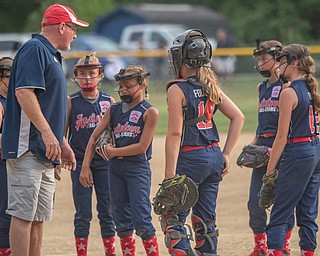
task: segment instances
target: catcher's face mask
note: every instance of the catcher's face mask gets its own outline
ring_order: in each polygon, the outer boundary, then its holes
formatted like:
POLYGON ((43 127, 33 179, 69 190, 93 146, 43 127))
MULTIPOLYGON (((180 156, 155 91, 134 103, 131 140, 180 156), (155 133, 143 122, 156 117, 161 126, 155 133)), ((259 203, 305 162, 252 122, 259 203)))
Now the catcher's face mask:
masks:
POLYGON ((296 60, 300 60, 300 59, 311 55, 310 54, 309 52, 303 52, 295 55, 291 54, 287 51, 283 51, 278 53, 275 58, 278 63, 279 61, 279 68, 282 67, 281 69, 282 73, 280 72, 279 78, 283 83, 287 83, 289 81, 288 78, 285 73, 287 69, 288 66, 291 65, 292 62, 296 60), (286 65, 284 68, 283 70, 283 67, 285 65, 286 65))
POLYGON ((149 76, 150 74, 151 73, 142 74, 139 72, 137 72, 129 74, 125 74, 126 70, 127 69, 121 69, 118 74, 115 75, 114 78, 117 83, 114 89, 119 95, 121 100, 126 103, 131 103, 133 100, 134 95, 138 92, 144 80, 144 76, 149 76), (126 94, 129 90, 137 86, 138 86, 139 84, 139 86, 135 91, 133 94, 126 94))
POLYGON ((256 49, 254 49, 253 53, 253 57, 257 58, 259 63, 261 62, 260 66, 259 64, 258 64, 253 67, 259 72, 261 76, 267 78, 271 77, 271 71, 276 63, 275 58, 276 55, 282 47, 281 46, 271 47, 266 49, 260 47, 260 41, 258 38, 256 41, 257 45, 256 49), (273 62, 272 66, 268 69, 260 69, 264 66, 270 62, 272 61, 273 62))
POLYGON ((204 33, 202 31, 195 29, 186 31, 174 39, 173 43, 171 47, 168 51, 168 57, 170 65, 174 73, 176 78, 181 78, 180 70, 184 63, 189 68, 195 68, 203 66, 210 67, 210 65, 212 54, 212 47, 204 33))
POLYGON ((103 78, 103 71, 102 64, 99 62, 92 62, 92 56, 88 55, 85 58, 83 63, 79 63, 74 66, 74 81, 80 88, 83 93, 90 93, 97 89, 98 86, 101 82, 103 78))

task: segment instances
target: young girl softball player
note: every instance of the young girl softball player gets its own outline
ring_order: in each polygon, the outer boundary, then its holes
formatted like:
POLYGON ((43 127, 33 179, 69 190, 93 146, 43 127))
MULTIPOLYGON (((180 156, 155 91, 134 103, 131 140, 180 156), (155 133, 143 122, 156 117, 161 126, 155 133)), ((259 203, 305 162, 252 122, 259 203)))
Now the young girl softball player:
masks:
MULTIPOLYGON (((253 55, 257 60, 256 68, 260 75, 266 79, 258 85, 259 100, 258 111, 258 126, 256 130, 256 135, 251 144, 262 145, 271 148, 275 138, 278 128, 279 106, 279 98, 282 90, 285 85, 279 80, 277 72, 279 72, 278 68, 279 64, 275 59, 276 54, 282 50, 282 44, 278 41, 272 40, 261 42, 257 39, 257 47, 253 50, 253 55)), ((266 171, 266 166, 252 169, 249 199, 248 203, 249 217, 249 225, 254 234, 255 247, 249 256, 260 256, 267 255, 267 247, 266 243, 267 239, 266 235, 267 215, 266 210, 261 208, 258 201, 258 194, 262 185, 262 178, 266 171)), ((284 245, 284 255, 290 255, 289 242, 291 235, 291 231, 294 225, 294 216, 293 213, 288 222, 288 228, 284 245)))
POLYGON ((206 37, 201 30, 193 29, 186 31, 175 39, 169 51, 169 59, 177 80, 169 83, 167 87, 168 117, 168 128, 165 147, 166 162, 165 167, 165 179, 174 177, 176 174, 189 176, 197 185, 199 193, 199 200, 192 209, 192 214, 191 218, 196 240, 195 252, 191 246, 184 224, 190 211, 174 215, 170 214, 161 216, 162 229, 166 237, 166 245, 170 255, 217 255, 217 241, 218 231, 215 224, 216 216, 216 206, 220 180, 230 171, 229 156, 240 134, 244 121, 244 116, 239 109, 219 87, 218 81, 210 66, 212 48, 206 37), (223 150, 220 149, 218 132, 212 116, 218 110, 230 120, 229 130, 223 150))
POLYGON ((141 66, 129 66, 122 69, 114 76, 117 83, 115 90, 119 92, 121 102, 114 104, 108 109, 101 122, 92 134, 87 146, 80 177, 81 184, 86 187, 92 187, 94 181, 90 173, 90 163, 94 154, 95 150, 93 146, 98 137, 109 124, 115 136, 115 148, 110 145, 101 147, 97 152, 105 151, 101 155, 110 157, 109 186, 112 212, 115 222, 117 234, 120 238, 123 255, 135 255, 135 242, 134 231, 142 240, 147 256, 158 256, 159 252, 158 243, 155 234, 155 229, 152 223, 151 212, 150 192, 151 182, 151 172, 149 162, 152 152, 152 141, 158 120, 158 113, 157 109, 151 106, 143 97, 143 92, 147 90, 149 73, 146 73, 141 66))
POLYGON ((288 79, 291 82, 289 87, 284 89, 281 94, 279 104, 279 122, 277 134, 272 147, 271 156, 267 168, 266 177, 274 174, 278 162, 281 156, 278 178, 276 185, 274 204, 270 217, 270 221, 267 227, 267 235, 268 255, 283 255, 283 247, 288 226, 288 221, 295 208, 296 212, 297 226, 299 226, 299 231, 301 255, 308 256, 313 256, 317 245, 316 236, 318 228, 316 223, 316 219, 318 214, 318 201, 320 178, 320 159, 319 126, 320 96, 318 92, 318 83, 314 76, 315 70, 315 63, 307 47, 303 45, 296 44, 292 44, 283 48, 282 52, 275 57, 280 63, 280 77, 285 83, 288 79))
MULTIPOLYGON (((108 94, 99 90, 98 87, 103 78, 103 72, 102 65, 97 57, 92 53, 81 58, 74 67, 74 82, 80 87, 80 91, 73 94, 68 97, 68 123, 67 121, 69 143, 75 154, 77 162, 76 170, 71 172, 72 186, 72 191, 76 212, 74 218, 74 231, 77 254, 83 256, 87 255, 87 251, 90 222, 92 218, 92 187, 88 188, 82 186, 79 180, 79 177, 83 162, 86 146, 93 131, 97 127, 110 105, 116 101, 108 94)), ((90 165, 91 176, 94 181, 94 187, 97 199, 97 209, 102 239, 105 250, 105 255, 115 255, 115 228, 113 219, 111 213, 108 185, 109 162, 104 160, 97 154, 95 154, 90 165)))

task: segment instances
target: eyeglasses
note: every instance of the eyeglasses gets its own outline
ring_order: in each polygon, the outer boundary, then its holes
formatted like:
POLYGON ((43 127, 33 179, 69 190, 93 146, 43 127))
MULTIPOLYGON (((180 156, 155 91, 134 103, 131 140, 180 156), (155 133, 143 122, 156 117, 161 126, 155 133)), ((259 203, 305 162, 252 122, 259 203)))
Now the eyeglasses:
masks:
POLYGON ((77 35, 78 28, 75 28, 68 24, 64 24, 70 28, 71 28, 71 29, 75 35, 76 33, 77 35))

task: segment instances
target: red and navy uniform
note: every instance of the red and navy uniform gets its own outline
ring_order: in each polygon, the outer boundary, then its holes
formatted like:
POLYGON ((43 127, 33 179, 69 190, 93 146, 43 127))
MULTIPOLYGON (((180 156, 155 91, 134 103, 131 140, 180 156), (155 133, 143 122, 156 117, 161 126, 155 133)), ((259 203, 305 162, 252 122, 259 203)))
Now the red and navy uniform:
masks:
POLYGON ((280 250, 282 249, 288 224, 288 220, 295 208, 296 212, 297 225, 299 226, 300 248, 306 251, 314 251, 317 245, 316 236, 318 228, 316 221, 318 213, 318 198, 320 182, 320 145, 318 136, 319 132, 319 116, 315 113, 310 92, 304 79, 292 81, 290 87, 294 89, 298 99, 298 105, 292 112, 288 136, 288 142, 284 149, 281 160, 279 170, 279 175, 276 188, 274 205, 271 212, 270 221, 267 227, 267 240, 268 248, 280 250))
MULTIPOLYGON (((259 93, 258 114, 258 125, 256 130, 257 144, 272 147, 278 127, 279 109, 279 99, 283 86, 282 82, 279 80, 272 84, 269 84, 267 79, 258 86, 259 93)), ((266 211, 259 206, 258 199, 259 201, 258 194, 262 185, 262 178, 266 171, 266 166, 258 168, 256 168, 252 171, 248 204, 249 214, 249 225, 254 234, 261 234, 265 232, 267 223, 267 216, 266 211)), ((293 214, 288 221, 289 231, 294 227, 294 217, 293 214)))
MULTIPOLYGON (((220 148, 218 144, 219 140, 218 132, 212 116, 216 112, 218 105, 212 106, 209 120, 202 121, 192 124, 183 126, 183 133, 181 143, 181 148, 178 159, 176 173, 181 175, 185 175, 189 177, 198 185, 199 197, 197 204, 192 209, 193 218, 201 219, 208 228, 202 228, 198 230, 196 236, 204 237, 206 235, 208 239, 200 238, 202 244, 195 248, 202 253, 206 253, 217 254, 217 238, 218 232, 215 225, 216 213, 216 204, 219 187, 219 184, 222 179, 221 175, 224 168, 224 159, 220 148), (209 243, 208 238, 213 241, 209 243)), ((203 92, 203 87, 196 77, 190 77, 194 82, 184 81, 176 83, 183 92, 186 99, 187 105, 183 107, 184 120, 191 120, 200 117, 205 113, 208 99, 203 92)), ((188 211, 178 215, 179 219, 178 223, 172 228, 186 235, 186 229, 179 222, 185 223, 186 219, 190 212, 188 211)), ((190 243, 188 238, 182 238, 178 244, 173 247, 187 252, 190 247, 190 243)))
MULTIPOLYGON (((126 237, 136 231, 136 234, 142 238, 142 240, 147 240, 155 236, 155 229, 152 223, 151 212, 150 192, 151 182, 151 172, 149 162, 151 156, 152 142, 145 154, 115 158, 110 159, 110 170, 109 179, 112 211, 116 226, 117 233, 120 238, 126 237)), ((152 105, 145 100, 143 100, 132 109, 127 109, 125 103, 119 102, 111 106, 110 113, 110 126, 114 133, 116 147, 122 147, 137 143, 139 142, 144 128, 144 124, 143 117, 145 113, 152 105)))
MULTIPOLYGON (((77 165, 76 170, 71 172, 73 197, 76 211, 74 218, 74 233, 76 238, 87 238, 89 234, 90 224, 92 217, 92 188, 85 188, 79 181, 79 176, 81 171, 83 158, 87 144, 94 129, 98 125, 104 114, 111 105, 110 95, 104 92, 100 91, 97 99, 93 101, 89 101, 83 97, 80 91, 70 95, 71 103, 71 110, 69 120, 69 132, 68 136, 70 145, 76 155, 77 165)), ((90 167, 92 172, 94 183, 94 187, 97 198, 97 208, 102 237, 105 238, 113 237, 115 234, 115 229, 110 207, 110 197, 108 189, 108 184, 109 162, 104 160, 96 153, 92 160, 90 167)))
MULTIPOLYGON (((8 197, 7 184, 7 174, 5 162, 1 161, 0 162, 0 248, 10 248, 9 241, 9 232, 11 220, 11 216, 7 214, 6 213, 8 197)), ((6 98, 0 95, 0 102, 4 108, 4 112, 5 112, 6 106, 6 98)), ((2 126, 1 124, 0 133, 2 133, 2 126)))

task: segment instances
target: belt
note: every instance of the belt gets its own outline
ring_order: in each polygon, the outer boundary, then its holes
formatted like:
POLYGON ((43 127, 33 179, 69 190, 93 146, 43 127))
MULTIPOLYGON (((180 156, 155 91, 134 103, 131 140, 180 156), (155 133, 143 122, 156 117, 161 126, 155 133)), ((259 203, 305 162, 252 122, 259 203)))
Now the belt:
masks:
POLYGON ((219 143, 217 142, 213 142, 212 144, 205 146, 184 146, 182 147, 182 151, 183 153, 186 152, 198 149, 205 148, 212 148, 214 146, 219 146, 219 143))
POLYGON ((306 142, 310 142, 317 139, 319 137, 317 136, 306 136, 308 137, 303 137, 289 138, 287 139, 287 143, 285 144, 290 144, 291 142, 295 144, 298 143, 306 142))
POLYGON ((276 136, 276 133, 267 132, 267 133, 257 135, 257 137, 272 137, 276 136))

